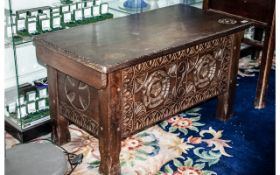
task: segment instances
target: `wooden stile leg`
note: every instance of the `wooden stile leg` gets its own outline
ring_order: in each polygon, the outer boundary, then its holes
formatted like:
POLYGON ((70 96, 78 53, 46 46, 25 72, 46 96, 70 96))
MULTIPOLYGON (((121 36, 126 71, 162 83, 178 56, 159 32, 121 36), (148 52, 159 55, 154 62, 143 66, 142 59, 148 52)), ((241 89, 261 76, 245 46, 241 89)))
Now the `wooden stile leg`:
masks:
POLYGON ((117 94, 119 94, 117 89, 112 82, 116 80, 110 76, 108 78, 108 83, 107 88, 103 90, 99 90, 98 94, 99 98, 100 123, 99 136, 99 148, 101 157, 101 161, 99 169, 99 173, 106 175, 119 175, 121 172, 119 158, 121 147, 121 132, 119 124, 119 115, 120 117, 119 109, 120 105, 118 103, 118 99, 120 99, 117 94))
POLYGON ((229 69, 230 69, 229 74, 228 84, 227 91, 222 94, 218 96, 218 103, 216 117, 221 120, 225 120, 229 119, 232 113, 236 84, 236 79, 238 70, 238 66, 240 54, 240 47, 241 39, 243 38, 244 32, 240 32, 240 33, 235 34, 234 41, 234 48, 232 52, 233 52, 229 69))
POLYGON ((112 133, 108 132, 108 130, 103 128, 103 132, 104 131, 101 135, 103 135, 103 137, 100 137, 99 140, 99 151, 100 149, 101 160, 99 170, 100 173, 106 175, 119 175, 121 172, 119 160, 119 158, 121 147, 121 140, 115 137, 114 137, 112 133), (106 135, 105 133, 106 131, 107 133, 106 135))
POLYGON ((64 116, 59 115, 58 110, 58 99, 57 88, 58 90, 57 83, 57 79, 58 75, 57 74, 57 70, 49 66, 48 69, 48 86, 49 96, 50 102, 49 100, 50 108, 50 115, 52 119, 53 123, 52 138, 56 144, 61 145, 70 141, 70 134, 68 126, 68 120, 63 117, 64 116))
POLYGON ((61 145, 66 143, 70 141, 71 140, 70 136, 69 127, 68 129, 69 124, 68 120, 62 116, 61 115, 57 115, 57 117, 53 122, 53 136, 52 136, 56 144, 61 145))

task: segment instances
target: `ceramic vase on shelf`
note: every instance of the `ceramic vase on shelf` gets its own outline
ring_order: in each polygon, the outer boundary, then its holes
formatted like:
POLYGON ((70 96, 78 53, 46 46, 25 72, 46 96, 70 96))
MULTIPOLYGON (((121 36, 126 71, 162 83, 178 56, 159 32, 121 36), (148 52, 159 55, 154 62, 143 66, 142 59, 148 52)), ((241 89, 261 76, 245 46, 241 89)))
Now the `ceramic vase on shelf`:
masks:
POLYGON ((146 0, 127 0, 123 3, 123 7, 127 9, 135 10, 136 8, 136 10, 139 9, 144 9, 148 8, 149 5, 147 5, 149 4, 144 1, 146 0))
POLYGON ((155 9, 159 8, 159 4, 158 3, 159 0, 150 0, 148 1, 151 9, 155 9))

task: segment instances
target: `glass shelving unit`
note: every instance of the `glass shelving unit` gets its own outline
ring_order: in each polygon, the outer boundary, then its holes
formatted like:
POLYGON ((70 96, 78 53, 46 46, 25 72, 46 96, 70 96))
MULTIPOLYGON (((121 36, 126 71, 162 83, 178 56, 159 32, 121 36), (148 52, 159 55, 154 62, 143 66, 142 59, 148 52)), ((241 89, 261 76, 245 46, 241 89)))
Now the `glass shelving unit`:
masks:
MULTIPOLYGON (((100 5, 100 12, 93 17, 93 8, 88 8, 91 16, 86 18, 84 16, 84 8, 87 8, 87 3, 97 6, 95 0, 83 1, 73 1, 69 4, 69 10, 71 5, 75 4, 78 10, 79 10, 77 3, 82 3, 81 11, 83 16, 83 20, 75 20, 72 11, 71 16, 72 21, 66 24, 66 23, 61 22, 61 28, 50 28, 53 30, 47 31, 42 31, 35 33, 29 33, 29 30, 19 31, 19 19, 24 19, 26 30, 31 14, 35 11, 37 16, 34 18, 37 30, 39 30, 39 15, 43 14, 43 8, 48 7, 52 16, 52 10, 56 8, 60 9, 59 15, 61 21, 66 18, 63 18, 68 11, 62 12, 62 6, 67 5, 59 0, 39 1, 41 0, 6 0, 5 13, 5 104, 4 108, 5 114, 5 130, 11 134, 22 142, 25 142, 47 133, 51 132, 51 120, 49 114, 47 82, 47 73, 46 68, 37 63, 35 48, 32 42, 33 37, 42 33, 60 30, 65 30, 78 25, 83 25, 88 23, 92 23, 108 19, 129 15, 129 13, 117 11, 108 7, 107 11, 101 10, 103 2, 99 1, 100 5), (24 13, 25 19, 20 17, 21 13, 24 13)), ((51 16, 46 16, 46 19, 50 19, 51 16)))

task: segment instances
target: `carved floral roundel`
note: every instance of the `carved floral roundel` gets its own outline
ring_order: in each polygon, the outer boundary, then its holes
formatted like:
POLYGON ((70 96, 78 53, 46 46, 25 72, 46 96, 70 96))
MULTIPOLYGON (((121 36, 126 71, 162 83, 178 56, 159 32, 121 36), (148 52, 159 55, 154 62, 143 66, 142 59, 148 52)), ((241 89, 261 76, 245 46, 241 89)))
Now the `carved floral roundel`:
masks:
POLYGON ((143 101, 145 106, 149 108, 154 108, 158 106, 163 103, 168 94, 168 92, 170 87, 170 83, 169 76, 163 70, 159 70, 154 72, 150 75, 145 83, 145 89, 143 92, 143 101))
POLYGON ((217 68, 216 61, 212 55, 211 54, 207 54, 207 55, 202 56, 198 61, 196 65, 196 69, 194 73, 195 83, 197 87, 202 88, 210 84, 214 77, 215 77, 215 73, 217 68))

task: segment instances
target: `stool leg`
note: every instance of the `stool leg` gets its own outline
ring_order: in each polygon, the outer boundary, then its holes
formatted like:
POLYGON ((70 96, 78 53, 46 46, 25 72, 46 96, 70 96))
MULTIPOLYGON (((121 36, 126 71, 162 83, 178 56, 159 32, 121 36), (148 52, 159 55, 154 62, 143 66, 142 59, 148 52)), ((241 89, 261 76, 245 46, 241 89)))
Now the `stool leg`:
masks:
POLYGON ((58 75, 57 74, 57 70, 49 66, 48 69, 48 85, 49 97, 50 111, 50 115, 52 119, 53 123, 52 138, 56 144, 61 145, 70 141, 70 134, 68 126, 68 121, 63 116, 59 115, 58 110, 58 93, 57 95, 58 90, 57 83, 57 79, 58 75))
POLYGON ((119 157, 121 149, 121 132, 119 124, 119 117, 121 116, 120 109, 119 101, 120 99, 118 90, 115 80, 112 75, 108 75, 108 84, 106 88, 98 91, 99 107, 99 117, 100 121, 99 122, 100 126, 99 131, 99 148, 101 159, 99 170, 100 173, 106 175, 120 175, 121 171, 119 157))
POLYGON ((275 46, 275 18, 273 18, 273 22, 270 30, 269 32, 269 28, 266 32, 265 41, 262 55, 261 62, 261 66, 258 80, 256 93, 255 104, 254 104, 256 109, 261 109, 265 107, 265 98, 268 86, 269 74, 271 69, 274 52, 275 46))
POLYGON ((240 32, 240 33, 235 34, 234 39, 232 55, 229 68, 229 74, 226 91, 222 94, 218 95, 218 103, 216 115, 218 119, 223 120, 225 120, 229 119, 232 113, 236 84, 236 79, 238 70, 238 66, 240 54, 240 47, 241 39, 243 38, 244 32, 240 32))

